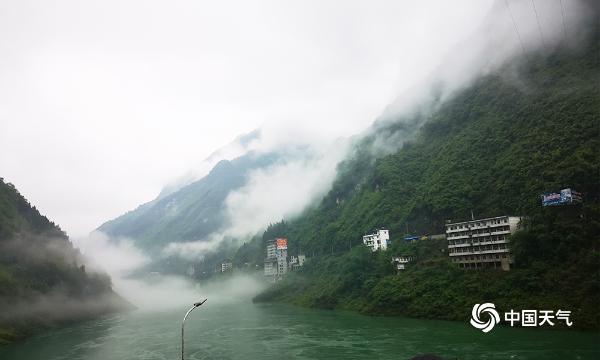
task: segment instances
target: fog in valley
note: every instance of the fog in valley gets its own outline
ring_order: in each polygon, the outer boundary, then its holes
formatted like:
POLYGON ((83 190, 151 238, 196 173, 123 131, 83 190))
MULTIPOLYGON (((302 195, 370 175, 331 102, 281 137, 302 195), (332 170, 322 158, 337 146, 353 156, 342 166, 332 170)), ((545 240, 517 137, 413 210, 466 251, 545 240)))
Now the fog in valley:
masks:
MULTIPOLYGON (((534 2, 522 1, 496 1, 342 2, 294 2, 285 6, 277 1, 208 4, 177 0, 167 9, 158 2, 104 3, 102 8, 88 3, 66 1, 58 4, 37 4, 33 13, 29 2, 0 5, 0 30, 13 35, 0 38, 0 117, 0 165, 8 179, 22 189, 23 194, 66 230, 75 246, 82 251, 87 271, 110 274, 115 291, 142 310, 190 304, 204 297, 215 303, 251 298, 265 285, 250 275, 233 276, 219 283, 199 284, 186 277, 147 272, 145 266, 162 256, 197 261, 218 248, 226 238, 238 244, 263 231, 267 225, 284 219, 291 220, 326 194, 337 174, 338 163, 353 156, 354 146, 366 136, 373 136, 372 158, 394 152, 415 135, 427 116, 456 93, 480 77, 498 71, 520 91, 535 91, 519 81, 519 65, 535 49, 551 55, 558 46, 574 51, 583 38, 594 1, 554 1, 534 2), (271 165, 252 171, 243 186, 231 192, 225 200, 226 225, 203 238, 169 242, 159 254, 150 254, 137 247, 134 239, 110 237, 94 230, 98 225, 157 197, 165 196, 205 176, 220 160, 231 160, 246 154, 265 154, 277 151, 281 158, 271 165), (410 124, 404 132, 382 130, 389 124, 410 124), (31 13, 28 22, 21 22, 24 13, 31 13)), ((48 299, 53 304, 64 301, 60 298, 48 299)))

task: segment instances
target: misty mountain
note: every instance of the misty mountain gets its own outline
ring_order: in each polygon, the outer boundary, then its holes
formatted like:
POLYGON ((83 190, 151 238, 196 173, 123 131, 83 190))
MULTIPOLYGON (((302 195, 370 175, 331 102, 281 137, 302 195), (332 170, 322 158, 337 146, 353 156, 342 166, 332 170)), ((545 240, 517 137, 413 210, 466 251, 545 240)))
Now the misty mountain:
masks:
MULTIPOLYGON (((288 236, 291 254, 300 249, 311 258, 301 273, 290 277, 258 297, 256 301, 279 301, 317 307, 357 310, 369 313, 462 320, 474 303, 493 299, 497 307, 508 309, 518 303, 524 308, 551 308, 557 305, 572 310, 578 328, 599 329, 600 322, 597 310, 600 282, 598 246, 600 242, 600 197, 599 187, 600 159, 598 36, 596 27, 593 37, 577 51, 558 48, 551 52, 528 53, 495 72, 480 78, 429 114, 420 114, 423 125, 415 139, 405 143, 397 150, 373 161, 371 154, 378 130, 360 144, 352 156, 341 164, 339 174, 331 190, 318 205, 281 227, 280 236, 288 236), (516 266, 508 273, 493 271, 463 271, 448 260, 446 240, 424 240, 408 245, 402 236, 443 233, 445 220, 468 220, 472 213, 478 218, 506 215, 524 215, 523 229, 510 239, 516 266), (548 208, 541 207, 540 194, 569 187, 584 193, 583 205, 548 208), (392 242, 390 250, 372 253, 362 246, 362 235, 378 227, 389 229, 392 242), (409 268, 398 276, 390 264, 390 257, 398 254, 417 256, 409 268)), ((255 244, 246 244, 238 251, 237 262, 259 259, 265 248, 258 237, 255 244)))
POLYGON ((159 250, 168 243, 201 240, 226 225, 225 201, 230 192, 241 187, 246 183, 249 172, 272 165, 281 159, 281 154, 273 152, 264 154, 251 152, 232 160, 223 160, 217 163, 214 167, 206 176, 167 195, 161 195, 152 201, 142 205, 136 209, 101 225, 98 230, 112 237, 125 237, 133 239, 137 245, 145 249, 159 250))
POLYGON ((571 186, 597 198, 598 150, 598 50, 593 41, 584 51, 558 50, 548 55, 542 53, 532 54, 478 80, 471 86, 459 92, 430 114, 416 115, 424 124, 415 139, 402 145, 398 151, 372 160, 370 149, 378 132, 363 141, 355 151, 355 155, 344 162, 332 189, 318 206, 296 221, 296 235, 303 243, 303 248, 326 251, 333 245, 340 248, 347 246, 349 238, 360 244, 360 235, 377 227, 388 226, 395 234, 443 232, 445 219, 469 219, 471 212, 480 217, 529 212, 538 207, 540 193, 571 186), (320 242, 324 237, 331 241, 327 245, 320 242))
POLYGON ((68 321, 80 320, 107 313, 130 308, 130 304, 113 292, 110 278, 105 274, 90 271, 86 269, 82 256, 72 245, 65 233, 55 224, 42 215, 9 183, 0 178, 0 310, 0 342, 10 341, 28 334, 39 329, 68 321))

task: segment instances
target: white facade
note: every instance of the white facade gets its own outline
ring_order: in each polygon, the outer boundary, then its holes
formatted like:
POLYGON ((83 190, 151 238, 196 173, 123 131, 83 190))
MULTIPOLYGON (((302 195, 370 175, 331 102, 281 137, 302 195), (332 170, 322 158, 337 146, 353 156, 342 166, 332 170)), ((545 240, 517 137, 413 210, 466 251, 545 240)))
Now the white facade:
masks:
POLYGON ((267 258, 272 258, 276 257, 276 245, 274 241, 270 241, 267 245, 266 249, 267 251, 267 258))
POLYGON ((372 251, 376 251, 380 249, 382 250, 386 250, 390 243, 389 238, 389 230, 377 230, 376 233, 363 236, 363 244, 369 247, 372 251))
POLYGON ((266 247, 266 251, 267 255, 264 261, 264 275, 268 277, 276 277, 278 273, 278 263, 276 255, 276 246, 275 241, 269 241, 266 247))
POLYGON ((412 256, 395 256, 397 257, 392 257, 392 263, 397 265, 396 266, 397 270, 401 271, 406 269, 405 268, 407 263, 414 261, 414 257, 412 256))
POLYGON ((264 275, 268 277, 272 277, 277 275, 277 261, 274 257, 273 259, 265 259, 264 266, 264 275))
POLYGON ((280 280, 288 271, 287 252, 287 248, 278 249, 276 244, 276 240, 272 240, 267 243, 266 250, 267 255, 264 261, 264 275, 274 281, 280 280))
POLYGON ((221 265, 221 272, 227 272, 231 270, 232 270, 233 266, 231 262, 223 262, 221 265))
POLYGON ((289 267, 290 271, 295 271, 302 267, 306 259, 305 255, 298 255, 297 257, 293 256, 290 257, 289 267))
POLYGON ((452 223, 446 224, 446 233, 448 244, 449 255, 453 262, 458 264, 462 268, 498 267, 508 271, 513 260, 510 252, 508 236, 517 231, 522 218, 517 216, 502 216, 498 217, 474 220, 464 222, 452 223))
POLYGON ((278 273, 279 276, 282 276, 286 274, 288 269, 287 260, 287 251, 285 251, 286 252, 277 257, 278 273))

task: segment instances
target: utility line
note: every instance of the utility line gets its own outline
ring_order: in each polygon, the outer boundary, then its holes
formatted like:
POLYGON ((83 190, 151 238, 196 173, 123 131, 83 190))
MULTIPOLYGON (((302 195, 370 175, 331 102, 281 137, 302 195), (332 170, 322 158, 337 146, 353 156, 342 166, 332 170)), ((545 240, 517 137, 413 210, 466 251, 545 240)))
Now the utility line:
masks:
POLYGON ((567 35, 567 31, 566 27, 565 14, 564 6, 563 5, 562 0, 559 0, 561 9, 561 13, 563 28, 565 39, 566 41, 567 35))
POLYGON ((545 48, 545 42, 543 34, 541 25, 538 14, 536 8, 534 0, 531 0, 531 1, 536 18, 537 23, 540 34, 542 44, 545 48))
POLYGON ((508 0, 505 0, 505 3, 509 13, 512 20, 513 26, 514 28, 520 44, 523 54, 525 54, 525 51, 522 39, 518 30, 518 28, 515 20, 509 5, 508 0))

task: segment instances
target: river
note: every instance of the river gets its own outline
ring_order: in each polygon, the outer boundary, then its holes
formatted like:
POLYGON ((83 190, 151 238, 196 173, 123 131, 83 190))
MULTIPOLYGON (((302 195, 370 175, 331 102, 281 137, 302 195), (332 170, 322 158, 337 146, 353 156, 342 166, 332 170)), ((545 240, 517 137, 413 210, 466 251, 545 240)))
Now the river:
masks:
MULTIPOLYGON (((286 305, 268 304, 253 304, 248 301, 207 303, 192 313, 186 324, 186 359, 404 359, 420 353, 433 353, 450 358, 469 359, 600 359, 599 334, 589 333, 496 327, 488 335, 474 329, 468 323, 389 317, 371 317, 345 312, 308 309, 286 305)), ((17 344, 0 347, 0 359, 30 360, 125 359, 180 359, 180 321, 187 308, 156 311, 138 311, 110 316, 43 333, 17 344)))

